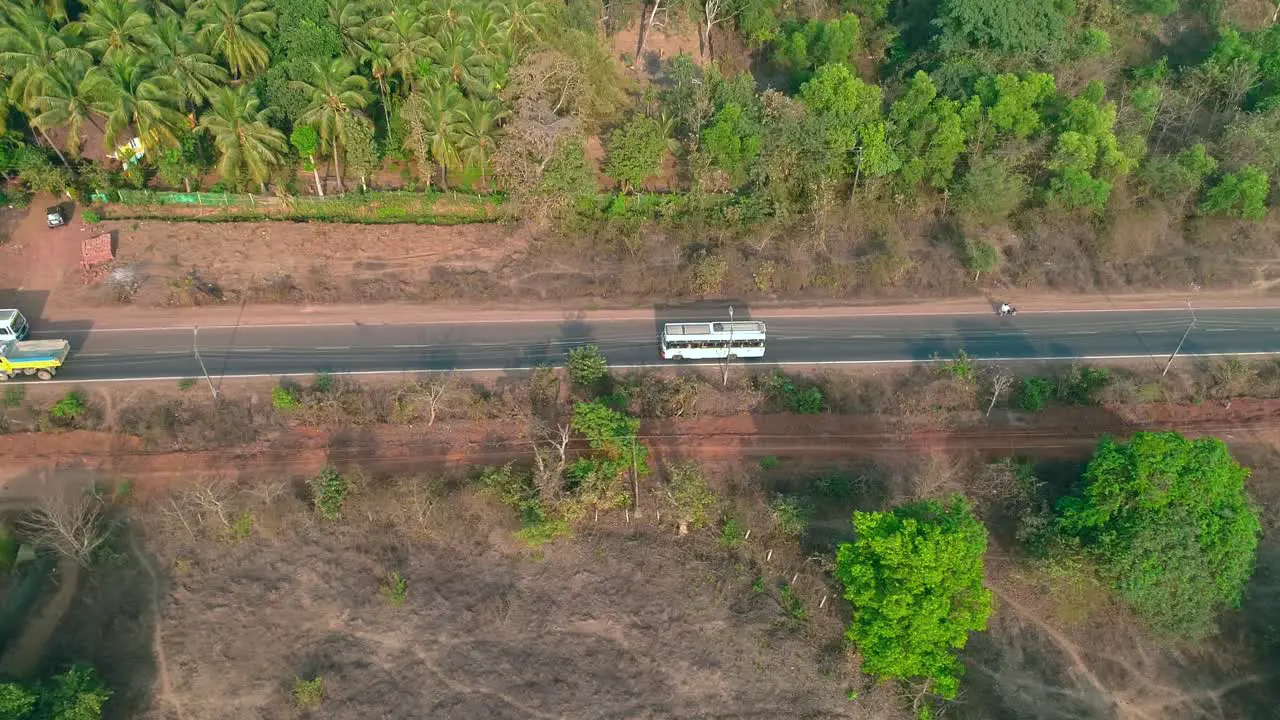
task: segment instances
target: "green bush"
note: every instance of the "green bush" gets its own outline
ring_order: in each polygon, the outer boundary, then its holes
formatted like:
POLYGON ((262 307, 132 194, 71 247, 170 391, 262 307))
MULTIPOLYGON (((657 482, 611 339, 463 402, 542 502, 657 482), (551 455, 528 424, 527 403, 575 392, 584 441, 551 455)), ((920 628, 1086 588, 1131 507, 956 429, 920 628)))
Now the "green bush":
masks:
POLYGON ((26 388, 21 385, 11 385, 5 388, 3 396, 3 404, 7 407, 16 407, 20 406, 25 398, 26 392, 26 388))
POLYGON ((1086 405, 1096 402, 1098 393, 1110 382, 1111 378, 1109 371, 1104 368, 1093 368, 1074 365, 1058 383, 1057 392, 1058 398, 1064 402, 1074 405, 1086 405))
POLYGON ((88 224, 98 224, 103 219, 99 213, 91 209, 85 209, 81 214, 83 221, 88 224))
POLYGON ((61 420, 72 421, 84 413, 88 408, 87 402, 81 392, 72 390, 68 392, 50 408, 50 414, 53 418, 61 420))
POLYGON ((767 396, 774 402, 782 406, 787 410, 799 414, 820 414, 826 409, 825 397, 821 389, 815 385, 810 385, 802 389, 797 387, 794 381, 786 375, 780 372, 775 372, 764 381, 763 388, 767 396))
POLYGON ((323 699, 323 683, 321 675, 311 680, 304 680, 300 677, 295 678, 292 694, 295 706, 302 710, 315 710, 319 708, 323 699))
POLYGON ((275 386, 272 390, 272 405, 277 410, 292 410, 297 408, 300 404, 300 400, 298 392, 295 387, 282 384, 275 386))
POLYGON ((1034 412, 1043 408, 1052 397, 1056 390, 1055 384, 1052 380, 1040 377, 1023 378, 1016 394, 1016 402, 1018 407, 1029 412, 1034 412))
POLYGON ((567 366, 571 383, 575 387, 586 390, 598 389, 609 373, 607 360, 603 354, 596 345, 590 344, 571 349, 568 353, 567 366))
POLYGON ((810 506, 803 498, 789 495, 779 495, 770 505, 771 512, 775 523, 779 531, 785 535, 793 537, 802 537, 807 530, 812 511, 810 506))
POLYGON ((399 572, 392 572, 386 578, 379 588, 381 595, 394 607, 400 607, 406 602, 408 593, 407 581, 399 572))
POLYGON ((722 528, 720 540, 722 546, 732 549, 741 546, 745 540, 745 530, 740 522, 735 518, 731 516, 725 518, 722 528))
POLYGON ((313 501, 316 511, 324 518, 328 520, 335 520, 340 518, 342 508, 350 492, 350 482, 332 466, 326 466, 311 482, 313 501))

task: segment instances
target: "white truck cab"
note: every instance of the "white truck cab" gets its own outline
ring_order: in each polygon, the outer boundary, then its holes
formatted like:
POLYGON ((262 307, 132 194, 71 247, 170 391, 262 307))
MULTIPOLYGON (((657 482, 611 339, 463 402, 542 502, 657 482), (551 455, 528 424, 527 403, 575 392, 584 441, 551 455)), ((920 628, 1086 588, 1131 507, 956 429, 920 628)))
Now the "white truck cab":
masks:
POLYGON ((0 344, 16 340, 20 341, 26 339, 29 333, 29 324, 23 314, 18 309, 0 309, 0 344))

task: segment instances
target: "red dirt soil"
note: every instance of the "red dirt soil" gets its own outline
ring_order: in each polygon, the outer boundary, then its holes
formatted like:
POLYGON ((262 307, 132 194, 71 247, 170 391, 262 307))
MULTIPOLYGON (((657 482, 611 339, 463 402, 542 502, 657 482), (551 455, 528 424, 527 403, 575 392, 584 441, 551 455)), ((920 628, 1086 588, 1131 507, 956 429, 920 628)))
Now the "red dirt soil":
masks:
MULTIPOLYGON (((645 421, 640 434, 659 462, 688 457, 711 461, 773 455, 795 458, 895 457, 953 451, 1068 458, 1086 454, 1103 434, 1122 435, 1145 429, 1176 430, 1193 436, 1213 434, 1237 443, 1261 444, 1280 436, 1280 400, 1239 400, 1229 404, 1178 405, 1155 404, 1132 407, 1059 408, 1032 415, 1014 413, 996 414, 984 425, 980 416, 951 430, 922 430, 881 417, 829 415, 812 416, 762 415, 645 421)), ((107 479, 135 479, 139 494, 162 492, 167 486, 205 476, 313 473, 326 464, 357 465, 375 473, 405 472, 428 467, 456 467, 528 458, 530 443, 513 422, 500 420, 438 423, 431 427, 315 428, 297 427, 254 443, 208 451, 172 452, 143 450, 137 439, 105 432, 21 433, 6 436, 0 455, 5 460, 0 479, 10 494, 25 495, 37 488, 26 487, 22 478, 39 478, 48 471, 107 479)))

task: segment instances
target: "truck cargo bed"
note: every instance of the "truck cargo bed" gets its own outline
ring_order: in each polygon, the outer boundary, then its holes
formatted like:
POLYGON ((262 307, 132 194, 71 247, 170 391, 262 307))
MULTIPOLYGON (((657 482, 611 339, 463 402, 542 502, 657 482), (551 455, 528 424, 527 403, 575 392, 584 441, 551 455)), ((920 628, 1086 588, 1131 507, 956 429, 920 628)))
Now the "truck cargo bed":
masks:
POLYGON ((69 342, 65 340, 39 340, 35 341, 10 342, 0 347, 0 355, 15 364, 37 362, 48 362, 59 364, 64 361, 69 351, 69 342))

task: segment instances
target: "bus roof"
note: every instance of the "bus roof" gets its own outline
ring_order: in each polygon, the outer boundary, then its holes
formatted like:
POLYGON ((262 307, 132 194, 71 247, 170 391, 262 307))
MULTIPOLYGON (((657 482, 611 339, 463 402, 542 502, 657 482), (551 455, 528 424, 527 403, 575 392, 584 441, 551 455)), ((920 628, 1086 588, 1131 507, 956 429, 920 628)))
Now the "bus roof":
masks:
POLYGON ((726 336, 730 334, 739 335, 744 337, 753 336, 763 337, 765 333, 765 323, 756 321, 737 321, 733 322, 674 323, 669 323, 664 326, 664 334, 669 337, 710 336, 726 336))

